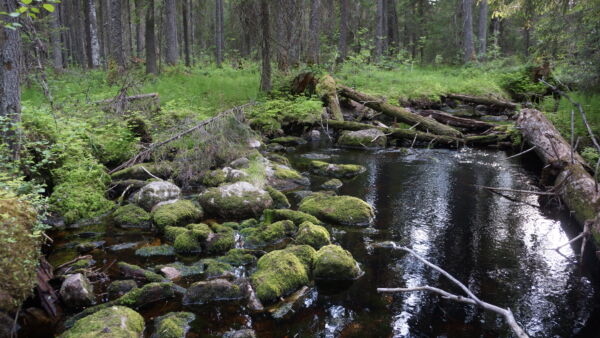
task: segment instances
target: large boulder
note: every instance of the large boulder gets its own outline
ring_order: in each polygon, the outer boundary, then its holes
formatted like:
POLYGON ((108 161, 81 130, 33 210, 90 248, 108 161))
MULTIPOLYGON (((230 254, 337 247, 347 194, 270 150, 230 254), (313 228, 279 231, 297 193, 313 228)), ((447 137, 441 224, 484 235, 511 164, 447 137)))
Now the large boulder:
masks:
POLYGON ((190 323, 195 320, 195 314, 188 312, 172 312, 165 315, 158 317, 154 320, 155 324, 155 331, 151 338, 185 338, 190 328, 190 323))
POLYGON ((317 250, 326 245, 331 244, 330 234, 325 227, 308 222, 303 222, 300 226, 298 231, 296 235, 296 243, 309 245, 317 250))
POLYGON ((211 214, 225 218, 242 219, 250 217, 254 217, 261 214, 264 209, 268 208, 272 205, 273 201, 268 192, 244 181, 223 185, 219 187, 207 189, 205 192, 199 195, 199 200, 203 208, 211 214))
POLYGON ((354 131, 344 131, 338 139, 337 144, 341 146, 357 148, 382 148, 386 146, 387 142, 387 138, 385 134, 381 130, 373 128, 374 129, 369 129, 354 131))
POLYGON ((352 178, 366 171, 366 168, 360 165, 346 164, 334 164, 316 160, 310 162, 310 168, 311 172, 317 175, 321 176, 339 178, 352 178))
POLYGON ((312 215, 323 221, 341 225, 356 226, 366 226, 372 223, 374 216, 373 208, 366 202, 358 198, 350 196, 333 196, 322 193, 315 193, 305 198, 299 205, 299 210, 312 215))
MULTIPOLYGON (((301 211, 297 211, 289 209, 281 209, 277 210, 270 210, 271 215, 273 221, 289 220, 293 221, 296 226, 298 226, 305 222, 310 222, 314 224, 321 224, 321 222, 314 216, 307 213, 301 211)), ((265 214, 267 211, 265 209, 265 214)))
POLYGON ((94 301, 94 296, 93 287, 87 277, 80 273, 73 274, 66 277, 61 286, 59 293, 62 300, 65 305, 73 309, 80 309, 92 305, 94 301))
POLYGON ((128 204, 120 207, 115 210, 112 215, 114 221, 116 225, 122 228, 150 228, 152 224, 151 217, 150 213, 138 206, 134 204, 128 204))
POLYGON ((156 181, 147 184, 135 193, 130 196, 130 201, 149 211, 158 203, 178 199, 182 190, 174 184, 166 181, 156 181))
POLYGON ((260 227, 254 228, 247 228, 242 231, 242 234, 246 236, 245 246, 249 248, 258 248, 279 242, 291 236, 295 233, 297 229, 293 221, 288 220, 284 220, 269 224, 265 224, 260 227))
POLYGON ((167 226, 182 226, 199 221, 203 216, 203 210, 191 201, 187 200, 179 200, 172 203, 167 203, 157 206, 152 213, 154 223, 158 229, 162 230, 167 226))
POLYGON ((316 254, 314 262, 313 277, 318 280, 353 280, 357 278, 362 274, 358 264, 350 253, 339 246, 335 245, 328 245, 321 248, 316 254))
POLYGON ((224 279, 215 279, 213 280, 196 282, 188 288, 183 299, 183 304, 205 304, 210 302, 228 300, 244 299, 244 293, 240 286, 224 279))
POLYGON ((72 328, 61 335, 62 338, 84 338, 107 337, 142 337, 144 329, 144 320, 142 316, 130 308, 122 306, 111 306, 96 312, 77 321, 72 328))
POLYGON ((269 252, 258 260, 256 272, 251 277, 251 283, 256 292, 257 297, 264 303, 270 303, 275 301, 282 297, 290 294, 305 285, 309 283, 309 273, 304 265, 296 255, 289 251, 283 250, 277 250, 269 252))

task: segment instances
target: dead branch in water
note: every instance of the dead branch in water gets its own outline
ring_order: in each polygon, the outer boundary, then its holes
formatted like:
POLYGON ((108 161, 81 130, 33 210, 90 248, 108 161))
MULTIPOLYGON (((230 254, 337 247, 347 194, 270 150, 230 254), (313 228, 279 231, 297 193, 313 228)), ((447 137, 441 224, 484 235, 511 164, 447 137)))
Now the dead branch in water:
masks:
POLYGON ((412 288, 378 288, 377 292, 387 293, 425 291, 433 292, 441 295, 443 298, 469 304, 476 305, 486 310, 494 312, 504 317, 505 320, 515 335, 520 338, 528 338, 527 334, 516 321, 510 308, 504 309, 481 300, 476 296, 472 292, 469 288, 459 281, 449 273, 440 267, 432 263, 409 248, 401 246, 398 246, 394 243, 392 243, 392 248, 407 252, 428 266, 439 272, 464 291, 467 297, 462 296, 450 293, 444 290, 426 285, 412 288))
POLYGON ((557 194, 553 192, 538 191, 526 190, 513 189, 507 188, 503 188, 491 187, 487 186, 475 185, 477 187, 485 189, 492 191, 501 191, 508 192, 525 193, 538 195, 542 195, 553 196, 557 194))

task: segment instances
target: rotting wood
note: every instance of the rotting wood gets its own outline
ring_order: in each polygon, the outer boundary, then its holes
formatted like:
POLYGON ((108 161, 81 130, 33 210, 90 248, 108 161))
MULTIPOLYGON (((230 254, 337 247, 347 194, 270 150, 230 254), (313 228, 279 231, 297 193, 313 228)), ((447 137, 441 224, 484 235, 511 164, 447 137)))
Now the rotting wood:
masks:
POLYGON ((439 122, 453 127, 462 128, 470 130, 477 131, 486 130, 494 127, 494 125, 489 123, 472 119, 454 116, 454 115, 441 111, 437 110, 422 110, 415 113, 425 117, 429 117, 439 122))
POLYGON ((489 106, 495 108, 513 110, 517 109, 517 104, 511 102, 498 99, 491 97, 475 96, 459 94, 446 94, 445 96, 448 98, 458 100, 464 102, 483 105, 489 106))
POLYGON ((416 128, 427 133, 443 136, 447 136, 457 138, 462 138, 463 134, 459 131, 451 127, 438 122, 433 119, 414 114, 406 109, 391 104, 380 98, 365 94, 348 87, 337 84, 338 91, 341 95, 365 105, 368 107, 381 112, 402 122, 412 125, 418 124, 416 128))
POLYGON ((325 75, 319 79, 316 89, 317 93, 322 97, 326 104, 331 117, 335 120, 344 121, 344 119, 336 89, 336 83, 334 79, 329 75, 325 75))

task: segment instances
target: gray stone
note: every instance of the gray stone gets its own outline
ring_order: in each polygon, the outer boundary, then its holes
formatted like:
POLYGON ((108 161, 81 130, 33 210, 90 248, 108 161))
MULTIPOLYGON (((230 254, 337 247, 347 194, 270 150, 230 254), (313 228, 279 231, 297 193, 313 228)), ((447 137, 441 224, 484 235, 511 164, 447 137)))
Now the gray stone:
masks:
POLYGON ((64 304, 69 307, 75 309, 80 309, 92 305, 94 301, 93 287, 87 278, 82 273, 76 273, 78 274, 69 275, 62 283, 59 293, 64 304))
POLYGON ((149 212, 156 205, 161 202, 178 199, 181 193, 181 189, 174 184, 166 181, 156 181, 148 184, 142 188, 130 197, 130 201, 140 206, 149 212))

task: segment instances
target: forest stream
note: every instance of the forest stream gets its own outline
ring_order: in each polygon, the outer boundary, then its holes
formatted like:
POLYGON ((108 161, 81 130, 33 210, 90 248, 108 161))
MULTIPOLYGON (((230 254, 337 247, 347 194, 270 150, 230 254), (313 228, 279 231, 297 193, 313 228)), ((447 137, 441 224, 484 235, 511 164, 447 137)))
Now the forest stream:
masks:
MULTIPOLYGON (((375 220, 370 227, 339 227, 327 225, 333 242, 350 251, 365 273, 353 282, 316 283, 303 290, 295 301, 272 311, 256 313, 247 308, 245 302, 230 301, 201 305, 182 305, 180 299, 165 301, 138 309, 146 321, 146 335, 151 336, 154 317, 173 311, 189 311, 196 315, 187 337, 219 336, 230 330, 252 328, 259 337, 490 337, 510 335, 510 329, 496 315, 473 306, 449 301, 425 292, 381 294, 375 288, 429 285, 457 292, 455 286, 410 255, 390 247, 389 240, 413 248, 416 252, 461 280, 483 300, 512 310, 517 320, 532 337, 586 336, 598 330, 598 271, 590 268, 593 257, 586 257, 582 266, 577 259, 579 241, 558 251, 551 249, 565 243, 580 231, 566 211, 559 211, 551 202, 530 194, 507 192, 505 197, 479 187, 490 186, 527 190, 535 185, 539 169, 536 158, 527 156, 510 159, 504 151, 464 149, 457 150, 389 148, 382 150, 339 149, 322 143, 308 143, 287 154, 293 167, 307 174, 309 160, 319 159, 334 163, 362 164, 368 170, 351 180, 346 180, 337 193, 359 197, 375 207, 375 220)), ((101 248, 90 252, 98 267, 106 270, 111 278, 119 278, 114 262, 119 261, 150 267, 180 259, 187 263, 191 258, 174 257, 142 258, 135 255, 135 249, 149 244, 161 244, 161 238, 149 232, 117 229, 107 217, 104 222, 56 232, 52 236, 55 241, 48 261, 55 266, 76 257, 75 246, 84 241, 103 241, 101 248)), ((317 191, 326 178, 310 175, 312 191, 317 191)), ((302 195, 302 191, 287 192, 293 209, 302 195)), ((205 277, 200 275, 177 281, 183 288, 205 277)), ((25 327, 21 336, 44 335, 36 329, 25 327)), ((238 267, 234 272, 237 277, 247 277, 251 272, 238 267)), ((97 300, 106 300, 106 292, 96 289, 97 300)))

